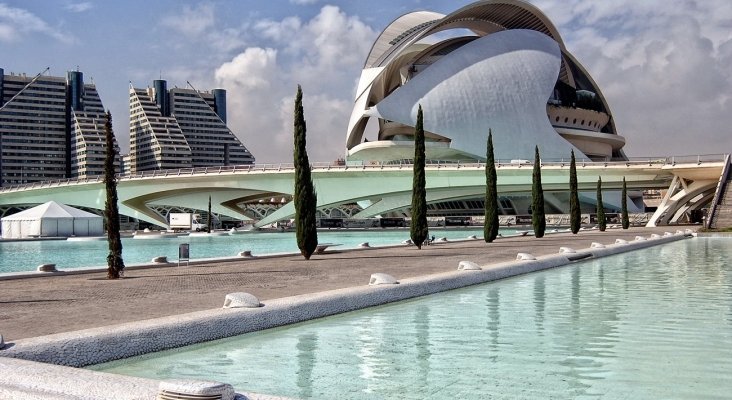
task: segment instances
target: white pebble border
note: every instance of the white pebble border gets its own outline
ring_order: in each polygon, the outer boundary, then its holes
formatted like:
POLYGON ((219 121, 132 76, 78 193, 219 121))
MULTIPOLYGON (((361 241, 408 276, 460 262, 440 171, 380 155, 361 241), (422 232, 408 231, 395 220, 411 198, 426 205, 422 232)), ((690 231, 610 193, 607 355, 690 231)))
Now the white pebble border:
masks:
MULTIPOLYGON (((397 285, 367 285, 368 279, 364 276, 364 286, 341 289, 265 301, 260 308, 223 308, 110 326, 24 339, 6 344, 6 348, 0 351, 0 362, 0 398, 4 398, 7 391, 22 397, 24 393, 41 393, 49 399, 73 398, 94 399, 110 398, 121 399, 154 398, 160 381, 128 377, 48 364, 80 367, 242 334, 431 294, 565 265, 575 260, 602 257, 681 240, 691 235, 679 232, 672 235, 617 244, 609 244, 602 248, 577 249, 574 254, 560 253, 539 257, 535 260, 513 261, 484 266, 482 270, 460 270, 420 277, 401 279, 397 285)), ((276 397, 245 397, 258 395, 238 395, 237 399, 279 399, 276 397)))

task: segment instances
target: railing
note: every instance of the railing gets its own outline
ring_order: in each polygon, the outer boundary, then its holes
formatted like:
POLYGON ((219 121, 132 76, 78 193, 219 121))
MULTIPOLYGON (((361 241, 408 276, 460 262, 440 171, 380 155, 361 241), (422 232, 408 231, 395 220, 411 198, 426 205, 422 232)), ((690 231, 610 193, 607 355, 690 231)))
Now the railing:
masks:
MULTIPOLYGON (((202 175, 274 172, 286 172, 294 170, 294 163, 281 163, 277 164, 255 164, 228 166, 187 168, 175 170, 161 170, 145 171, 134 174, 118 175, 119 180, 128 180, 202 175)), ((576 159, 577 168, 602 168, 606 167, 655 166, 660 167, 681 164, 689 164, 718 163, 726 160, 727 154, 714 154, 710 155, 630 158, 625 161, 592 161, 588 159, 576 159)), ((312 171, 351 170, 389 170, 411 168, 414 164, 409 160, 404 160, 400 162, 348 162, 344 164, 322 163, 315 163, 311 164, 312 171)), ((51 180, 1 187, 0 193, 61 186, 65 185, 97 183, 103 182, 104 176, 95 176, 90 178, 51 180)), ((474 162, 470 163, 434 160, 426 163, 426 170, 453 169, 485 169, 485 162, 474 162)), ((497 168, 524 168, 533 167, 533 160, 513 159, 515 160, 499 160, 495 163, 497 168)), ((541 167, 569 167, 570 159, 541 159, 541 167)))

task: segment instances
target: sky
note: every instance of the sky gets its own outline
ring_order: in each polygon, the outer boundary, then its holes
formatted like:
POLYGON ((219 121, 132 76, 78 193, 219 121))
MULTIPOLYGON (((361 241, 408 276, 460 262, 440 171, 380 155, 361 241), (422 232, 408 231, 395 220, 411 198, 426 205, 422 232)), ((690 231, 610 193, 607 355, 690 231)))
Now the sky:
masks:
MULTIPOLYGON (((309 158, 313 161, 331 161, 344 156, 346 131, 361 70, 375 37, 393 20, 408 11, 427 10, 448 14, 472 1, 408 0, 335 1, 321 0, 222 0, 200 1, 170 0, 81 1, 65 0, 0 0, 0 69, 32 76, 49 67, 51 75, 64 76, 67 70, 82 70, 87 83, 94 81, 105 106, 113 113, 115 132, 124 153, 129 150, 129 84, 145 88, 161 77, 168 81, 168 87, 193 85, 197 90, 227 89, 228 125, 260 163, 292 162, 292 104, 298 83, 303 87, 309 158)), ((625 153, 631 157, 732 153, 732 0, 531 0, 555 23, 569 51, 582 63, 597 82, 609 104, 619 134, 626 138, 625 153)))

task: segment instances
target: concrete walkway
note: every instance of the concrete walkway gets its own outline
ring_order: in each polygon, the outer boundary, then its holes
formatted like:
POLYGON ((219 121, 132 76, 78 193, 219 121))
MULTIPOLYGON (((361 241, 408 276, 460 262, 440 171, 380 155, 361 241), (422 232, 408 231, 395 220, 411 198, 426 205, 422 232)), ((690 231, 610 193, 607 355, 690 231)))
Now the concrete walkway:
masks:
POLYGON ((525 237, 500 238, 490 245, 478 240, 442 243, 424 247, 420 250, 413 246, 351 251, 330 250, 307 261, 300 256, 254 259, 184 267, 165 267, 127 271, 124 279, 109 281, 103 273, 67 275, 0 281, 0 333, 7 341, 179 314, 221 307, 227 293, 244 291, 251 293, 263 300, 367 284, 371 274, 377 272, 388 273, 400 279, 455 270, 461 260, 468 260, 483 265, 515 259, 517 252, 529 252, 537 256, 556 253, 561 245, 577 249, 590 247, 592 241, 610 245, 618 238, 633 240, 637 235, 648 236, 653 233, 674 232, 682 227, 612 229, 605 232, 581 231, 577 236, 570 233, 550 234, 540 239, 525 237))

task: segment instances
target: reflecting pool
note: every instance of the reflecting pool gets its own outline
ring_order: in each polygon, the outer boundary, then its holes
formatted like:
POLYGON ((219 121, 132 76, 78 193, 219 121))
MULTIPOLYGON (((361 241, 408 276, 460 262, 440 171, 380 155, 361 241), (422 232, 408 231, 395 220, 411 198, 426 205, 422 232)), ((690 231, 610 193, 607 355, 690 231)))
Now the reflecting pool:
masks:
POLYGON ((233 384, 239 390, 302 398, 335 399, 438 399, 591 398, 614 399, 710 399, 729 398, 732 388, 732 240, 696 238, 638 251, 411 300, 289 326, 95 366, 97 370, 159 379, 176 378, 211 379, 233 384))
MULTIPOLYGON (((255 255, 261 255, 287 252, 294 253, 298 251, 294 232, 251 232, 234 235, 218 236, 199 235, 172 237, 157 239, 143 239, 123 238, 123 255, 126 265, 148 263, 153 258, 159 256, 167 256, 169 260, 177 260, 179 243, 190 243, 190 259, 222 257, 235 257, 240 251, 249 250, 255 255)), ((105 266, 108 246, 106 241, 82 241, 45 240, 39 241, 0 242, 0 272, 34 271, 39 264, 54 263, 60 270, 84 267, 105 266)), ((341 244, 336 249, 356 248, 360 243, 367 242, 372 246, 395 245, 409 238, 409 231, 401 229, 372 229, 368 230, 335 230, 318 232, 319 242, 341 244)), ((472 234, 482 238, 483 232, 482 227, 470 229, 434 229, 429 232, 438 238, 445 237, 449 240, 464 239, 472 234)), ((516 229, 500 229, 503 235, 516 234, 516 229)))

